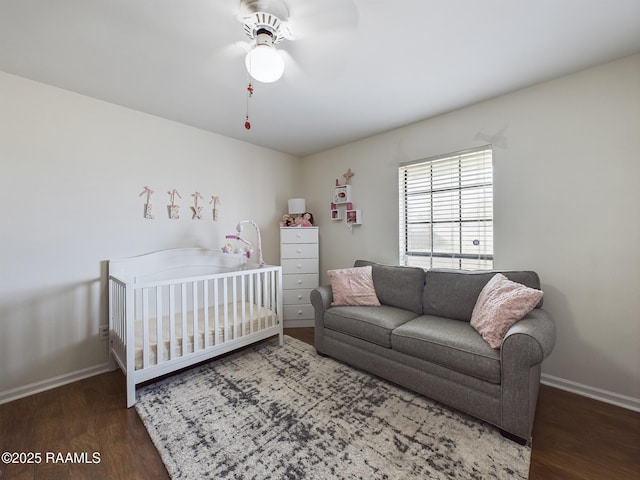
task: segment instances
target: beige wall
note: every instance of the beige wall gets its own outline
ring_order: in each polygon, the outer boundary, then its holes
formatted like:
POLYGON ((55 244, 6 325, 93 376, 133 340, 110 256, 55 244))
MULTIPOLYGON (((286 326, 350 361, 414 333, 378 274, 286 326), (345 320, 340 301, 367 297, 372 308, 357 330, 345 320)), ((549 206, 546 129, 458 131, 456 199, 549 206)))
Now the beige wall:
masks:
POLYGON ((400 162, 438 155, 490 143, 494 144, 495 248, 495 268, 535 269, 542 278, 546 308, 555 316, 558 332, 556 349, 543 365, 545 382, 635 408, 640 408, 640 219, 638 212, 640 201, 640 54, 551 81, 441 116, 302 159, 307 204, 320 226, 321 271, 351 265, 357 257, 395 264, 398 260, 398 224, 397 167, 400 162), (354 207, 362 209, 364 224, 349 231, 344 222, 331 222, 328 211, 334 183, 349 167, 356 173, 352 180, 354 207))
POLYGON ((0 402, 28 392, 101 371, 107 359, 107 343, 98 339, 98 326, 106 322, 105 260, 178 246, 218 247, 239 219, 254 218, 262 228, 267 262, 278 263, 278 220, 291 196, 304 196, 320 227, 321 270, 351 265, 357 257, 395 264, 398 258, 397 165, 402 162, 493 143, 495 172, 495 263, 497 268, 531 268, 542 276, 546 307, 555 316, 558 328, 557 347, 543 368, 545 382, 636 409, 640 408, 640 223, 638 219, 640 163, 640 54, 607 64, 297 161, 292 157, 0 72, 0 201, 3 207, 0 241, 0 402), (352 182, 355 207, 362 209, 364 224, 351 229, 328 218, 334 182, 349 168, 356 172, 352 182), (193 191, 219 194, 222 201, 220 222, 190 220, 188 209, 193 191), (168 188, 180 190, 183 218, 174 223, 164 216, 168 188), (155 189, 156 220, 142 218, 143 198, 138 196, 145 184, 155 189))
POLYGON ((107 363, 107 342, 98 338, 98 325, 107 323, 105 260, 134 255, 156 250, 183 246, 222 247, 225 234, 233 233, 238 220, 254 219, 262 229, 266 262, 279 263, 279 236, 278 221, 294 186, 299 162, 296 158, 0 72, 0 202, 2 206, 0 264, 0 402, 16 395, 100 371, 107 363), (212 193, 221 196, 220 221, 213 223, 210 211, 205 220, 192 220, 189 211, 194 191, 202 192, 207 210, 212 193), (181 220, 167 219, 168 190, 176 187, 182 196, 181 220), (144 197, 138 196, 146 184, 154 189, 155 220, 143 219, 144 197))

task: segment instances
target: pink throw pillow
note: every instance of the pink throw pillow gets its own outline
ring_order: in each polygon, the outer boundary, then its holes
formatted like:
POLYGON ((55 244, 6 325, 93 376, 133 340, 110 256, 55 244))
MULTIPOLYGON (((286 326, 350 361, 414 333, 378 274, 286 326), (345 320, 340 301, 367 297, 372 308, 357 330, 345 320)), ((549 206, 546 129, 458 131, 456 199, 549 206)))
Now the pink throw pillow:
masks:
POLYGON ((334 270, 327 271, 331 281, 333 296, 332 306, 344 305, 361 306, 380 306, 380 303, 375 292, 372 276, 372 266, 367 266, 363 267, 358 267, 334 270))
POLYGON ((512 281, 505 276, 498 273, 483 288, 478 298, 472 313, 471 326, 480 333, 483 338, 493 348, 500 348, 507 331, 511 326, 533 310, 543 296, 543 292, 512 281))

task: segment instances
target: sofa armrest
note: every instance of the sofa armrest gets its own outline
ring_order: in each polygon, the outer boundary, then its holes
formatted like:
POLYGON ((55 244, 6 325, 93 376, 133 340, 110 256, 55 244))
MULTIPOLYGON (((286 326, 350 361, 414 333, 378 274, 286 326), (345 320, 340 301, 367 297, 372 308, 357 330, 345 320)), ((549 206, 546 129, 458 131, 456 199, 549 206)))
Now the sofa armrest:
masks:
POLYGON ((501 352, 501 360, 505 360, 505 356, 522 355, 524 351, 529 352, 527 364, 531 366, 541 363, 545 358, 549 356, 555 346, 556 332, 555 324, 550 314, 543 309, 535 308, 521 320, 515 323, 507 332, 503 341, 501 352), (523 348, 525 342, 529 347, 523 348))
POLYGON ((314 308, 315 314, 314 327, 314 341, 316 350, 320 353, 324 353, 324 349, 323 345, 324 341, 324 312, 331 307, 331 303, 333 298, 331 285, 324 285, 316 288, 311 291, 310 296, 311 303, 314 308))
POLYGON ((524 318, 513 325, 508 331, 503 341, 501 349, 502 417, 501 428, 524 440, 529 440, 533 424, 539 388, 542 361, 550 354, 554 347, 556 331, 554 322, 549 313, 542 309, 535 309, 524 318))
POLYGON ((321 322, 320 326, 322 326, 322 320, 324 313, 324 311, 330 308, 333 298, 332 293, 332 289, 330 285, 323 286, 319 286, 311 291, 310 296, 311 303, 315 311, 316 325, 317 328, 319 319, 321 322))

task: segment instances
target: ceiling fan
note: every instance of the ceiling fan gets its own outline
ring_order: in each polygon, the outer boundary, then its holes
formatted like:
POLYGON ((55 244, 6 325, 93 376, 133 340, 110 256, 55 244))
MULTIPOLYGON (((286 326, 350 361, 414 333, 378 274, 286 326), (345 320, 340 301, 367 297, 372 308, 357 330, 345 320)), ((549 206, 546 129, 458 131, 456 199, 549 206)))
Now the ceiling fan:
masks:
POLYGON ((282 77, 285 69, 286 52, 275 47, 283 42, 317 38, 318 42, 326 39, 328 34, 348 28, 352 28, 357 21, 357 9, 352 0, 289 0, 289 5, 283 0, 240 0, 238 18, 242 24, 246 35, 252 43, 245 59, 246 68, 252 78, 263 83, 275 82, 282 77))
POLYGON ((252 78, 263 83, 270 83, 280 79, 284 71, 284 60, 273 47, 285 39, 285 32, 290 35, 288 25, 281 20, 288 18, 288 10, 284 2, 276 0, 265 1, 255 0, 244 0, 242 3, 250 13, 242 18, 245 34, 255 41, 255 45, 247 54, 245 58, 245 65, 252 78))

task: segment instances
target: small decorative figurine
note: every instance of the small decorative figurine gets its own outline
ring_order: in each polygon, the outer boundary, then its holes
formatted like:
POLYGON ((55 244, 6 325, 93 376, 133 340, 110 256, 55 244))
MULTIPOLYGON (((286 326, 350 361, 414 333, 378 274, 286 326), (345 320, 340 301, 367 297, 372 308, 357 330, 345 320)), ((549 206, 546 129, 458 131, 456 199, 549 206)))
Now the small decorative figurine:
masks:
POLYGON ((293 226, 294 224, 294 219, 288 214, 284 214, 281 220, 280 225, 282 227, 286 227, 293 226))
POLYGON ((305 212, 302 216, 303 219, 302 226, 305 227, 313 226, 313 215, 309 212, 305 212))

